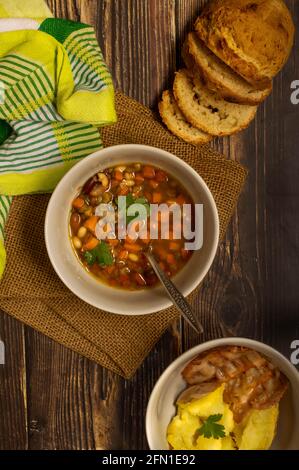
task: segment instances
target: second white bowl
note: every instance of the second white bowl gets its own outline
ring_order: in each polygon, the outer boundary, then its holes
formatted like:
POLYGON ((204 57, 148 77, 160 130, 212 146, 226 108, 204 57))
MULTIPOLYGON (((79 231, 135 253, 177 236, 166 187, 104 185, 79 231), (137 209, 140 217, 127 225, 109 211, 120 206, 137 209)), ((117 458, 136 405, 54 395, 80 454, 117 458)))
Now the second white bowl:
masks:
POLYGON ((171 420, 176 413, 176 400, 180 393, 186 388, 186 384, 183 379, 181 373, 188 363, 197 356, 205 351, 218 347, 229 345, 244 346, 257 351, 268 357, 269 360, 281 370, 289 380, 290 384, 289 389, 281 401, 278 425, 276 437, 271 448, 273 450, 299 450, 299 404, 297 399, 299 392, 299 374, 295 367, 280 353, 266 344, 245 338, 225 338, 207 342, 197 346, 181 355, 166 369, 157 382, 152 393, 148 404, 146 418, 146 431, 148 443, 151 450, 169 450, 167 439, 167 428, 171 420))

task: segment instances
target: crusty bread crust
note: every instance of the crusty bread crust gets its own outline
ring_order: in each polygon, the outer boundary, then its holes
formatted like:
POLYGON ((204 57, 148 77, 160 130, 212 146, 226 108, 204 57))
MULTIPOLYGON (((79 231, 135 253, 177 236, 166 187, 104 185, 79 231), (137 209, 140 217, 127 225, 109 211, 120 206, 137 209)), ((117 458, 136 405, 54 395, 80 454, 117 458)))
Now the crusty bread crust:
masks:
POLYGON ((209 89, 217 93, 226 100, 237 103, 242 104, 256 105, 265 100, 267 96, 271 93, 272 87, 269 87, 263 90, 258 90, 237 74, 216 56, 213 52, 209 50, 199 38, 196 33, 193 32, 188 35, 183 47, 182 54, 185 63, 188 68, 193 71, 195 75, 199 74, 203 79, 209 89))
POLYGON ((268 87, 273 77, 279 72, 286 62, 290 54, 293 45, 295 28, 291 15, 283 0, 214 0, 207 5, 196 22, 195 29, 200 38, 205 44, 210 49, 224 62, 251 84, 261 89, 268 87))
POLYGON ((176 101, 180 109, 188 122, 207 133, 216 136, 224 136, 231 135, 238 132, 247 127, 254 118, 257 110, 256 106, 243 105, 231 103, 224 100, 214 93, 208 90, 207 88, 199 79, 192 76, 191 72, 186 69, 182 69, 176 73, 173 90, 176 101))
POLYGON ((181 112, 179 108, 171 91, 168 90, 163 92, 162 99, 159 104, 159 111, 162 119, 164 123, 170 131, 178 137, 187 142, 192 144, 199 145, 207 143, 212 140, 212 136, 194 127, 186 121, 184 116, 181 112))

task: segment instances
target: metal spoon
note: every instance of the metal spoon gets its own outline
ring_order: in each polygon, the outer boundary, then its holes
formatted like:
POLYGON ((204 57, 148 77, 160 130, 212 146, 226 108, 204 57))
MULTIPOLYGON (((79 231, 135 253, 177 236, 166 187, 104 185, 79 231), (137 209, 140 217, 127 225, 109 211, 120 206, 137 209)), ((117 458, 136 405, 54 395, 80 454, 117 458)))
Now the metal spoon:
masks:
POLYGON ((198 334, 202 334, 204 330, 202 325, 197 319, 190 305, 181 293, 169 278, 160 267, 151 252, 150 249, 146 254, 147 258, 160 281, 163 286, 167 292, 168 295, 174 304, 181 313, 184 318, 192 327, 198 334))

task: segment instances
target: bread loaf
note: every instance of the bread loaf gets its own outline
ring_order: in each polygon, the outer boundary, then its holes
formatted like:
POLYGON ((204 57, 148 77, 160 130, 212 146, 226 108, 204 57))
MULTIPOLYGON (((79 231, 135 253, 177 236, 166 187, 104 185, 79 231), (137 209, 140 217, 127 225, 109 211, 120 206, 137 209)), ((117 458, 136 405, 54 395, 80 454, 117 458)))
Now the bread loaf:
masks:
POLYGON ((215 0, 207 4, 195 25, 196 32, 208 48, 214 52, 219 58, 251 84, 260 88, 269 87, 272 79, 281 69, 286 62, 292 49, 295 29, 291 15, 283 0, 215 0))
POLYGON ((188 36, 184 44, 182 54, 185 63, 188 68, 192 69, 195 75, 198 74, 203 78, 208 88, 216 92, 225 99, 237 103, 255 105, 261 103, 270 94, 272 87, 270 86, 262 90, 258 90, 247 82, 219 59, 213 52, 209 50, 194 32, 188 34, 188 36))

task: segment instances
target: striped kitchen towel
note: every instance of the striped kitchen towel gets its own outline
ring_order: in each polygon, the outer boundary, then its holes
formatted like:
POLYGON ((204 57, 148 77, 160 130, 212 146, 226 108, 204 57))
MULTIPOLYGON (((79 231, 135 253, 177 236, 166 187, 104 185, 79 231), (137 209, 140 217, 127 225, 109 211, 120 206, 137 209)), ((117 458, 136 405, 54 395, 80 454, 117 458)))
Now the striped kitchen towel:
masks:
POLYGON ((116 119, 112 79, 106 66, 93 29, 87 25, 67 20, 51 18, 49 10, 42 0, 0 0, 0 196, 0 277, 5 266, 4 229, 13 195, 52 191, 61 177, 74 163, 102 146, 98 127, 114 123, 116 119))

